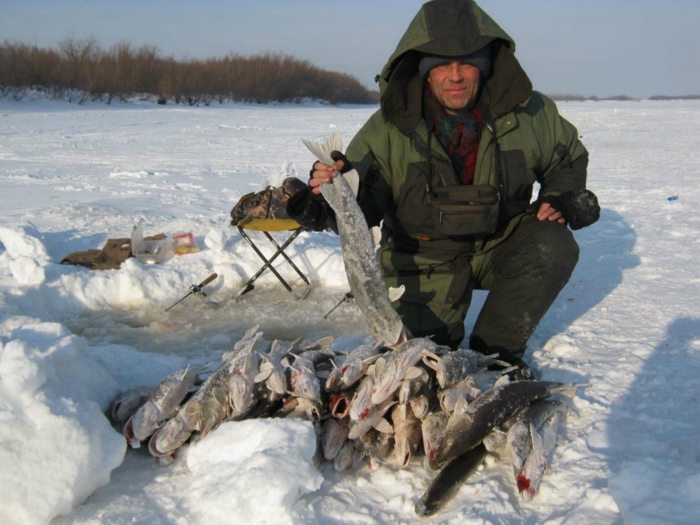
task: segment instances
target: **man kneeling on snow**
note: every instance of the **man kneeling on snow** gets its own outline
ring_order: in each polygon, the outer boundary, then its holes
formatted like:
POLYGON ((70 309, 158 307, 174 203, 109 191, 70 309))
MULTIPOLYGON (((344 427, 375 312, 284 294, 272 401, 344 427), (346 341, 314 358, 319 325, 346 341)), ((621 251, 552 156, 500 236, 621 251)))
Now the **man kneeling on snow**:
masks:
MULTIPOLYGON (((387 287, 405 286, 406 291, 394 306, 413 336, 433 336, 435 342, 457 348, 465 337, 464 323, 474 288, 490 291, 468 341, 471 348, 521 366, 528 339, 572 274, 580 251, 571 231, 594 223, 600 214, 596 196, 586 189, 588 155, 574 126, 559 115, 554 102, 534 89, 514 54, 515 43, 475 2, 468 0, 434 0, 423 5, 380 75, 381 107, 355 136, 344 155, 336 151, 333 166, 315 162, 307 190, 290 199, 288 211, 305 229, 321 229, 334 225, 332 212, 320 195, 319 187, 340 173, 355 168, 362 178, 358 201, 370 227, 382 224, 382 243, 378 253, 387 287), (541 186, 537 199, 531 203, 534 182, 541 186)), ((525 366, 523 377, 532 375, 525 366)))

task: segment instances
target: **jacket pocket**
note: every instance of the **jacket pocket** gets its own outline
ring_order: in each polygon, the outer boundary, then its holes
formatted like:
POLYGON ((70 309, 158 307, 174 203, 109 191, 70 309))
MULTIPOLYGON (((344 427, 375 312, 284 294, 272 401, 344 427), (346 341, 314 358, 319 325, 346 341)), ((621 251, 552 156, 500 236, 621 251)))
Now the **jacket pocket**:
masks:
POLYGON ((464 186, 454 186, 438 187, 430 202, 432 220, 436 228, 442 235, 451 236, 469 236, 490 234, 496 231, 498 220, 498 210, 499 198, 495 188, 488 185, 468 185, 464 186))

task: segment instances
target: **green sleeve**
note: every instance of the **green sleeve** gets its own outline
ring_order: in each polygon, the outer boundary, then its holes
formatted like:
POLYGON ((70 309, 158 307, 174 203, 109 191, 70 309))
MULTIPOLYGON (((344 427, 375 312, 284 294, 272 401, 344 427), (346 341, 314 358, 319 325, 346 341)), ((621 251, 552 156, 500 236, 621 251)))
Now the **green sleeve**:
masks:
POLYGON ((346 151, 346 155, 360 176, 361 186, 358 201, 370 228, 379 225, 393 202, 393 196, 390 179, 391 173, 389 161, 389 143, 387 130, 380 113, 376 112, 368 121, 352 140, 346 151))
POLYGON ((580 141, 577 129, 568 121, 560 115, 554 102, 546 96, 533 92, 533 98, 537 97, 542 109, 535 114, 533 126, 540 145, 540 163, 538 171, 538 178, 542 188, 540 196, 561 194, 570 191, 584 189, 586 185, 588 157, 588 152, 580 141))

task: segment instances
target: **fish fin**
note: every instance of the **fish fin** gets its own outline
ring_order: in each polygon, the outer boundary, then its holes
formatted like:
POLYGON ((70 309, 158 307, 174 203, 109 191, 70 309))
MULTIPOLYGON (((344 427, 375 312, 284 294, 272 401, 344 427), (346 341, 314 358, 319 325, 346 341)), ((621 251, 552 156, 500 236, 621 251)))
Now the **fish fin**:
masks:
POLYGON ((459 416, 466 415, 467 410, 468 406, 468 400, 463 396, 459 396, 455 404, 453 412, 454 414, 459 416))
POLYGON ((404 379, 415 379, 421 376, 422 374, 422 369, 414 366, 412 366, 407 369, 404 375, 404 379))
POLYGON ((259 324, 254 326, 245 332, 243 338, 241 339, 248 339, 253 338, 259 328, 259 324))
POLYGON ((382 418, 372 427, 378 431, 382 433, 389 434, 394 433, 394 428, 386 419, 382 418))
POLYGON ((543 441, 541 436, 537 430, 533 423, 530 423, 530 428, 531 444, 532 442, 531 449, 533 453, 540 454, 543 447, 543 441))
POLYGON ((357 171, 353 169, 343 174, 343 176, 350 187, 354 195, 357 196, 359 192, 359 183, 360 185, 359 175, 357 171))
POLYGON ((334 162, 330 156, 330 151, 327 146, 327 143, 325 144, 315 142, 307 140, 302 140, 303 143, 316 158, 325 164, 332 165, 334 162))
POLYGON ((373 363, 382 356, 380 355, 382 354, 378 354, 367 358, 363 360, 362 361, 363 364, 369 364, 373 363))
POLYGON ((268 370, 262 371, 255 376, 254 378, 254 382, 257 383, 264 381, 270 376, 272 372, 272 367, 268 370))
POLYGON ((279 362, 281 363, 283 367, 292 369, 292 366, 288 358, 286 357, 279 362))
POLYGON ((304 338, 305 337, 301 336, 300 337, 296 339, 292 342, 288 351, 290 352, 299 348, 303 342, 304 338))
POLYGON ((372 233, 373 242, 375 249, 379 247, 380 245, 382 235, 381 233, 381 229, 377 226, 375 226, 370 229, 371 235, 372 233))
POLYGON ((572 397, 577 395, 577 389, 580 387, 585 387, 589 385, 585 384, 580 384, 568 383, 560 386, 554 387, 550 391, 550 396, 556 394, 561 394, 565 396, 570 396, 572 397))
POLYGON ((435 353, 424 350, 422 360, 425 365, 434 370, 437 370, 440 360, 440 358, 435 353))
POLYGON ((386 364, 386 360, 382 357, 381 357, 376 360, 376 361, 374 365, 374 371, 373 376, 378 377, 382 373, 384 369, 386 364))
POLYGON ((335 339, 331 336, 327 336, 318 340, 303 348, 304 351, 317 350, 325 350, 329 349, 335 339))
POLYGON ((405 291, 405 285, 401 285, 400 287, 390 287, 388 291, 388 295, 389 299, 390 302, 394 302, 400 299, 403 295, 405 291))
POLYGON ((506 385, 510 383, 510 379, 508 375, 503 375, 494 383, 493 388, 501 387, 506 385))
POLYGON ((376 364, 372 364, 367 367, 367 369, 364 375, 376 377, 375 372, 376 374, 376 364))

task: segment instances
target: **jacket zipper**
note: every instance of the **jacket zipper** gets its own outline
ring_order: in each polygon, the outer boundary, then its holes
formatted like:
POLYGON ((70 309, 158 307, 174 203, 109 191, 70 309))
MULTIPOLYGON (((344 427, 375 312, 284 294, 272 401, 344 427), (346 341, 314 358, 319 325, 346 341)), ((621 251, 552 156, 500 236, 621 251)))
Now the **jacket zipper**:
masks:
POLYGON ((500 146, 497 139, 494 119, 490 119, 485 123, 492 135, 492 141, 494 145, 494 155, 496 174, 497 174, 498 186, 499 200, 506 204, 506 198, 504 176, 501 163, 500 150, 500 146))

